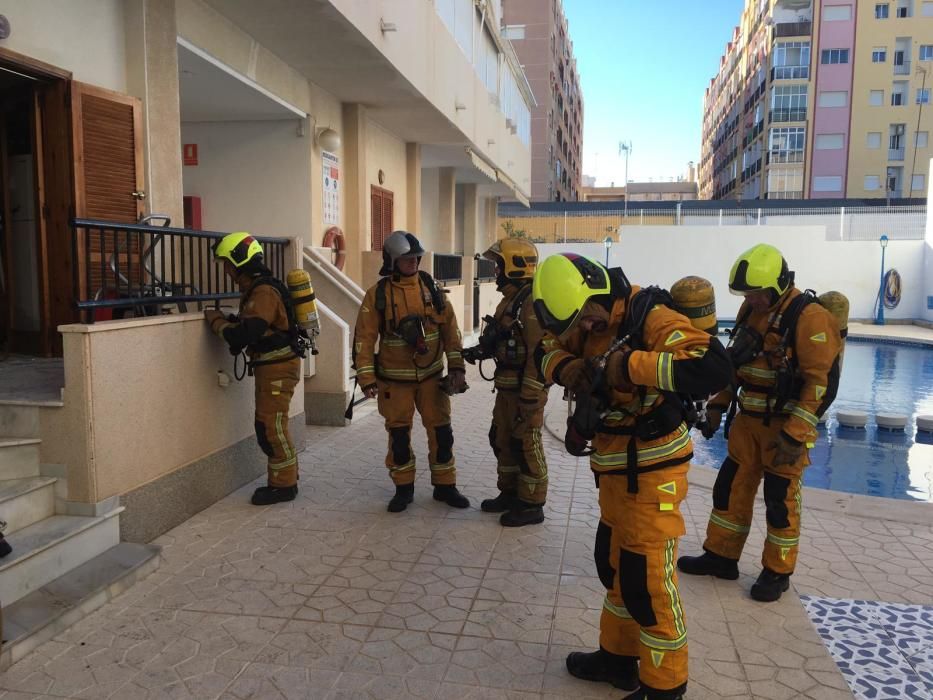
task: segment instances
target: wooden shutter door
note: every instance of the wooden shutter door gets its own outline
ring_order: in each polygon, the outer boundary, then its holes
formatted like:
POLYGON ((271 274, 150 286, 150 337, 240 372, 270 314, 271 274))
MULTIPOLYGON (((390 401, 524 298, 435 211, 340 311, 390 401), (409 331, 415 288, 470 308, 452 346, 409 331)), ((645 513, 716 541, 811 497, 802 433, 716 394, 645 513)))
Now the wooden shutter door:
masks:
POLYGON ((381 251, 383 243, 382 214, 382 198, 378 188, 371 186, 371 251, 381 251))
MULTIPOLYGON (((136 223, 143 212, 143 164, 141 138, 141 102, 137 98, 73 81, 71 94, 75 181, 75 208, 77 217, 125 223, 136 223)), ((135 271, 139 270, 139 254, 143 243, 138 236, 117 238, 112 235, 91 235, 87 241, 79 241, 79 260, 89 260, 91 289, 81 289, 86 294, 92 296, 106 285, 115 286, 116 280, 103 277, 115 277, 109 266, 116 248, 120 267, 125 270, 128 263, 135 271), (90 248, 90 257, 85 259, 85 245, 90 248)), ((81 270, 81 286, 87 285, 86 271, 81 270)))

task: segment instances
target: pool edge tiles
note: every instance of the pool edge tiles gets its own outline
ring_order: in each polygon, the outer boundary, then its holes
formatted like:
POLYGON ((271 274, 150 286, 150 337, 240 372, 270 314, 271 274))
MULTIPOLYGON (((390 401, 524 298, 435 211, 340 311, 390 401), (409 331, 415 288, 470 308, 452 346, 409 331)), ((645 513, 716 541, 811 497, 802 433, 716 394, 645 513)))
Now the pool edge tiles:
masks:
POLYGON ((850 600, 801 595, 800 599, 811 621, 846 680, 854 696, 859 700, 931 700, 933 696, 933 606, 894 604, 877 601, 850 600))

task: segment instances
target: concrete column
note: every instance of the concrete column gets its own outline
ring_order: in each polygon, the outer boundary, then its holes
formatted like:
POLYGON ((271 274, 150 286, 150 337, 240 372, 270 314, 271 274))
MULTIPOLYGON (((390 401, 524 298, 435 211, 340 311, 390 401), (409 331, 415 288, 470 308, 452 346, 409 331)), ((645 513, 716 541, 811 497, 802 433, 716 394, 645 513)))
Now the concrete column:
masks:
POLYGON ((345 176, 343 197, 346 214, 346 226, 347 262, 345 271, 357 284, 362 282, 362 252, 370 249, 371 242, 369 217, 370 197, 366 173, 366 135, 367 123, 365 107, 359 104, 343 104, 342 116, 344 148, 343 152, 345 176))
POLYGON ((445 253, 454 251, 456 247, 456 181, 455 168, 439 168, 438 205, 438 240, 439 244, 437 252, 445 253))
POLYGON ((183 226, 183 208, 178 61, 175 0, 125 0, 124 19, 126 46, 127 89, 130 94, 140 98, 143 106, 143 151, 147 212, 171 215, 173 226, 183 226))
POLYGON ((421 145, 417 143, 406 143, 406 171, 407 183, 406 187, 407 197, 407 222, 408 230, 419 236, 423 236, 421 211, 422 171, 421 145))
POLYGON ((473 327, 473 308, 474 304, 473 287, 475 275, 474 255, 485 250, 483 246, 484 238, 483 224, 484 220, 482 204, 476 183, 463 186, 464 204, 463 255, 463 283, 465 290, 463 316, 461 320, 461 328, 464 334, 471 332, 473 327))

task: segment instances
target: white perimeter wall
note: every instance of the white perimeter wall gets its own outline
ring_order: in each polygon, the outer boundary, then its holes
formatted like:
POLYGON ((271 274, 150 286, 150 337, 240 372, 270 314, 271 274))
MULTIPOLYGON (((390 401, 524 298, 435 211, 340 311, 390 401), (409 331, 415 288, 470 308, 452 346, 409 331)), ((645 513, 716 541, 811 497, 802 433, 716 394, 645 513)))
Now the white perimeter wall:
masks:
MULTIPOLYGON (((834 290, 844 293, 850 300, 850 318, 872 318, 880 281, 881 253, 879 243, 872 241, 827 241, 825 226, 776 226, 764 227, 736 226, 692 226, 688 227, 640 226, 624 227, 620 242, 614 243, 610 251, 610 265, 622 267, 633 284, 644 285, 656 284, 668 288, 677 280, 690 274, 708 278, 715 286, 718 316, 722 319, 734 319, 742 299, 728 293, 728 277, 732 264, 741 253, 761 241, 779 247, 795 273, 798 287, 815 289, 819 293, 834 290)), ((891 319, 922 319, 926 304, 926 295, 931 293, 931 248, 933 240, 928 227, 927 240, 892 240, 886 250, 885 269, 896 268, 902 277, 902 301, 895 310, 886 310, 885 317, 891 319), (924 282, 924 248, 927 248, 927 274, 924 282)), ((538 244, 541 259, 562 251, 578 252, 604 263, 606 252, 602 244, 568 244, 538 244)))
MULTIPOLYGON (((925 275, 923 289, 923 293, 921 299, 921 318, 933 322, 933 223, 928 215, 926 224, 926 228, 923 257, 924 259, 925 275)), ((930 188, 927 201, 929 207, 929 202, 933 201, 933 178, 928 178, 930 181, 930 188)), ((930 168, 929 173, 933 173, 933 160, 930 161, 930 168)))

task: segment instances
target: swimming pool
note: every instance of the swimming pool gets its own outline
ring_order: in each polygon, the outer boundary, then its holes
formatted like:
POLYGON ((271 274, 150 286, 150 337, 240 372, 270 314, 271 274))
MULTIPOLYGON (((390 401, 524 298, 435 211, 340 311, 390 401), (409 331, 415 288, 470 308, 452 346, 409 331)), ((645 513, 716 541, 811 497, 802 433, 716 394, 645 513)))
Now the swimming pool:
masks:
MULTIPOLYGON (((933 502, 933 436, 915 433, 915 415, 933 415, 933 347, 928 347, 852 339, 847 343, 839 394, 828 412, 829 418, 810 454, 812 464, 804 473, 804 485, 845 492, 911 500, 933 502), (907 430, 900 434, 875 428, 873 416, 878 413, 905 413, 909 419, 907 430), (867 430, 854 430, 840 427, 835 417, 836 410, 863 410, 870 416, 867 430)), ((726 444, 721 430, 709 442, 694 430, 695 463, 719 468, 726 455, 726 444)))

